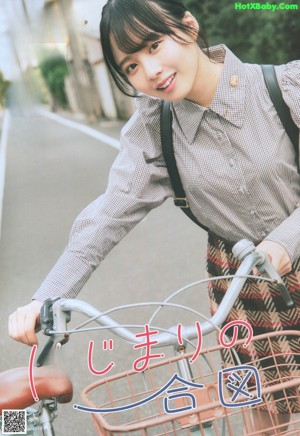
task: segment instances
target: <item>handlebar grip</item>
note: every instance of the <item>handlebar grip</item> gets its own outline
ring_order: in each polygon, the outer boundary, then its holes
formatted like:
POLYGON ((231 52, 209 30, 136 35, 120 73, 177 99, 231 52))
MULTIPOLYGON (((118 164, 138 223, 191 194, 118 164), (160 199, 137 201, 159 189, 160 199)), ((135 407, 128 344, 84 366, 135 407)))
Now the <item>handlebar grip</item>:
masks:
MULTIPOLYGON (((294 303, 289 292, 284 283, 282 279, 268 258, 264 253, 260 253, 262 254, 262 262, 256 265, 257 269, 263 274, 266 273, 269 277, 273 279, 275 285, 279 290, 285 302, 288 307, 293 307, 294 303)), ((250 241, 243 239, 236 243, 233 248, 232 251, 234 255, 237 259, 241 261, 247 256, 255 251, 255 245, 250 241)))

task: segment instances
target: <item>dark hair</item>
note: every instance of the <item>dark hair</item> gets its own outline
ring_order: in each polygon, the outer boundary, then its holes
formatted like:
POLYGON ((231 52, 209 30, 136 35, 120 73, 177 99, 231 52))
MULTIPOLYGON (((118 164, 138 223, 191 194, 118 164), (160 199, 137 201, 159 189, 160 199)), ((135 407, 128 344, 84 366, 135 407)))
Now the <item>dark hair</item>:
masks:
MULTIPOLYGON (((129 96, 136 96, 136 92, 130 93, 129 88, 131 86, 126 76, 119 67, 114 57, 111 44, 112 38, 120 50, 127 54, 134 53, 145 47, 151 41, 157 40, 161 34, 168 35, 177 39, 184 43, 189 43, 177 34, 176 31, 180 30, 187 34, 195 33, 191 27, 183 23, 184 16, 187 9, 183 4, 181 0, 108 0, 102 11, 102 16, 100 24, 100 38, 105 62, 118 88, 125 94, 129 96)), ((202 36, 206 46, 205 38, 202 36)))

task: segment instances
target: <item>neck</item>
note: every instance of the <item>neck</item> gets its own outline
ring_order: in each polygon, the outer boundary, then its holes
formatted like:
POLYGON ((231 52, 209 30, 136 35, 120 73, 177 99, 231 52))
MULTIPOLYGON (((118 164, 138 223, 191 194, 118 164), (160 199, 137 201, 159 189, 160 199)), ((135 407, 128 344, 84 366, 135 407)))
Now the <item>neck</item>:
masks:
POLYGON ((197 76, 189 99, 200 105, 205 107, 209 107, 214 97, 219 81, 221 73, 223 68, 223 64, 212 62, 199 48, 199 56, 197 76))

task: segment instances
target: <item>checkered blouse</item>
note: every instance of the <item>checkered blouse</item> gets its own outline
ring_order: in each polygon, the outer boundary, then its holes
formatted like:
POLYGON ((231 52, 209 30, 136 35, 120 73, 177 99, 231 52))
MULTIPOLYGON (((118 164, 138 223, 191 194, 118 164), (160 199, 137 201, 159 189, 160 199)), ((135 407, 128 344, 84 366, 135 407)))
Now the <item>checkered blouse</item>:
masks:
MULTIPOLYGON (((300 178, 297 172, 294 150, 267 92, 260 65, 242 63, 227 47, 220 45, 210 49, 211 58, 225 65, 213 101, 208 109, 187 100, 173 104, 173 134, 175 154, 180 174, 192 211, 199 221, 216 234, 233 242, 245 237, 257 243, 265 239, 275 241, 285 247, 293 260, 300 255, 300 178)), ((160 142, 160 100, 141 95, 137 100, 137 111, 122 130, 121 151, 112 167, 106 192, 82 211, 73 225, 68 246, 33 298, 41 300, 53 296, 75 297, 94 270, 117 243, 152 209, 160 205, 173 194, 162 153, 160 142)), ((276 67, 279 83, 296 125, 300 126, 300 60, 276 67)))

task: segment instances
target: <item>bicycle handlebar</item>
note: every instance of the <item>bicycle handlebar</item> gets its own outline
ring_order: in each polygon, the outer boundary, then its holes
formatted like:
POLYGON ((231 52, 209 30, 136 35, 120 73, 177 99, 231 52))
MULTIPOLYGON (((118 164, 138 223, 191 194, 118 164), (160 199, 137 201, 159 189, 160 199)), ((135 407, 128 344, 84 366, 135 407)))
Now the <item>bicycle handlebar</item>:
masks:
MULTIPOLYGON (((215 314, 211 318, 211 319, 201 323, 202 334, 205 335, 211 332, 225 321, 237 298, 249 274, 255 265, 262 274, 267 273, 281 292, 282 296, 289 307, 293 305, 292 299, 281 278, 276 271, 265 254, 260 252, 255 251, 255 247, 253 243, 247 240, 243 240, 236 243, 232 250, 234 254, 241 262, 239 267, 215 314)), ((79 300, 67 299, 59 299, 53 303, 52 307, 54 326, 53 330, 46 333, 42 326, 43 333, 50 335, 54 335, 56 344, 66 342, 66 325, 70 318, 70 311, 77 311, 95 319, 99 324, 114 331, 121 338, 131 343, 136 344, 141 343, 142 339, 136 337, 129 329, 122 326, 108 316, 103 314, 88 303, 79 300)), ((166 332, 156 334, 157 346, 177 345, 178 341, 176 333, 178 327, 172 327, 166 332)), ((182 327, 182 335, 185 340, 192 340, 197 338, 197 331, 195 326, 182 327)))

